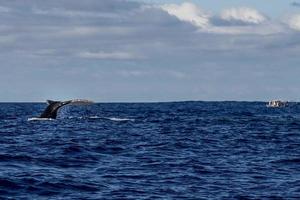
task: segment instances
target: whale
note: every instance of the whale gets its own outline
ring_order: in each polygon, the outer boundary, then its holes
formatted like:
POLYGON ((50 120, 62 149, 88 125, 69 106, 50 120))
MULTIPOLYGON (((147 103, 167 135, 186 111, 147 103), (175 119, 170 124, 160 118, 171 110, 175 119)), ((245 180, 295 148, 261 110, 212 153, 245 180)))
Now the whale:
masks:
POLYGON ((74 99, 76 100, 59 101, 47 100, 47 103, 48 105, 40 116, 39 118, 44 119, 56 119, 57 117, 58 110, 64 106, 69 105, 88 105, 93 103, 92 101, 80 99, 74 99))

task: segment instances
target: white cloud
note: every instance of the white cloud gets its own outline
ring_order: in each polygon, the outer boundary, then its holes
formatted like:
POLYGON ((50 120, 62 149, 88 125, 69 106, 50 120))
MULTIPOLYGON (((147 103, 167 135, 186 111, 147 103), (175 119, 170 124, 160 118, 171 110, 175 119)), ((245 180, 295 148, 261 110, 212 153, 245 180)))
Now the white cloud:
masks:
MULTIPOLYGON (((107 18, 117 18, 118 16, 118 14, 106 12, 86 11, 68 10, 59 8, 55 8, 46 10, 47 9, 42 9, 34 8, 33 11, 34 14, 41 15, 55 16, 68 17, 92 18, 96 18, 100 17, 107 18)), ((0 10, 1 12, 1 8, 0 6, 0 10)))
POLYGON ((173 4, 166 4, 161 6, 161 10, 162 9, 167 12, 171 15, 175 16, 179 19, 183 21, 189 22, 198 27, 203 28, 209 25, 209 14, 205 13, 202 9, 194 4, 190 3, 182 3, 181 5, 173 4))
POLYGON ((177 79, 184 79, 189 77, 186 75, 187 74, 180 71, 170 70, 166 72, 167 74, 177 79))
POLYGON ((124 77, 139 77, 144 76, 148 74, 149 73, 144 71, 138 70, 121 70, 117 71, 118 74, 124 77))
POLYGON ((16 40, 15 36, 11 36, 7 35, 7 36, 0 35, 0 44, 7 44, 14 43, 16 40))
POLYGON ((99 28, 93 27, 87 27, 81 26, 83 27, 74 27, 64 30, 61 31, 56 33, 57 35, 66 36, 89 36, 95 34, 99 32, 99 28))
POLYGON ((212 26, 207 29, 206 32, 211 33, 225 34, 238 35, 252 34, 253 35, 266 35, 282 33, 287 32, 283 26, 279 24, 273 23, 267 23, 262 25, 258 25, 252 26, 254 25, 242 26, 212 26))
POLYGON ((289 18, 291 19, 288 20, 288 24, 290 27, 291 28, 295 30, 300 31, 300 14, 296 14, 298 15, 295 15, 289 18))
POLYGON ((199 28, 199 32, 213 33, 222 34, 233 34, 237 35, 242 34, 248 34, 265 35, 277 33, 284 32, 284 30, 282 26, 278 24, 269 22, 266 17, 258 11, 254 9, 245 7, 240 7, 227 9, 222 11, 220 15, 216 15, 214 16, 203 10, 198 6, 192 3, 184 3, 180 4, 164 4, 159 7, 166 12, 182 21, 190 23, 199 28))
POLYGON ((96 52, 92 52, 86 51, 78 54, 78 56, 82 58, 93 59, 107 59, 120 60, 124 60, 140 58, 138 56, 132 53, 128 52, 102 52, 104 51, 96 52))
POLYGON ((252 24, 260 24, 266 21, 266 17, 258 11, 254 9, 245 7, 240 7, 238 8, 234 8, 223 10, 220 15, 220 17, 222 20, 229 21, 235 21, 252 24))
POLYGON ((11 9, 7 7, 0 6, 0 13, 6 13, 11 12, 11 9))
POLYGON ((103 27, 99 26, 74 26, 70 27, 66 26, 66 27, 61 28, 52 34, 55 36, 66 37, 78 37, 85 36, 104 35, 115 35, 124 36, 128 35, 132 33, 132 29, 129 27, 109 26, 108 27, 106 26, 103 27))

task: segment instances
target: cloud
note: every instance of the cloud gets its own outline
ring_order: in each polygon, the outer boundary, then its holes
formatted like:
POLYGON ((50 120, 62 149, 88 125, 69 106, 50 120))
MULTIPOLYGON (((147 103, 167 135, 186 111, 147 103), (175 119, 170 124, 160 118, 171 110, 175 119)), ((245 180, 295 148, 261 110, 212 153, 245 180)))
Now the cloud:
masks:
POLYGON ((104 59, 121 60, 134 59, 139 58, 138 56, 132 53, 126 52, 95 52, 91 52, 85 51, 87 52, 82 52, 78 54, 79 57, 89 59, 104 59))
MULTIPOLYGON (((52 16, 56 16, 74 18, 72 17, 84 18, 88 17, 89 18, 114 18, 118 17, 118 15, 113 13, 108 13, 93 11, 85 11, 69 10, 57 8, 47 9, 40 9, 34 8, 33 11, 33 13, 39 15, 52 16)), ((1 12, 1 7, 0 10, 1 12)))
POLYGON ((262 35, 260 36, 267 35, 278 34, 282 33, 286 33, 287 31, 284 26, 274 23, 268 23, 261 25, 244 25, 246 24, 235 25, 224 23, 221 24, 223 25, 218 24, 217 26, 213 26, 208 29, 207 30, 208 33, 212 33, 236 35, 250 35, 248 34, 255 35, 262 35))
POLYGON ((190 3, 183 3, 179 5, 175 4, 166 4, 161 6, 161 9, 165 10, 167 12, 171 15, 175 16, 179 19, 190 23, 200 28, 203 28, 208 26, 209 24, 209 18, 210 16, 206 13, 199 7, 194 4, 190 3))
POLYGON ((6 13, 11 12, 11 9, 8 7, 0 6, 0 13, 6 13))
POLYGON ((15 42, 16 40, 17 39, 13 36, 5 35, 7 36, 0 35, 0 44, 2 45, 7 44, 11 44, 15 42))
POLYGON ((220 15, 220 19, 224 20, 225 21, 240 24, 260 24, 265 22, 266 21, 266 17, 262 14, 260 13, 256 10, 251 8, 244 7, 240 7, 238 8, 234 8, 223 10, 220 15))
POLYGON ((294 15, 289 18, 287 22, 290 28, 294 29, 295 30, 300 31, 300 14, 296 14, 298 15, 294 15))
MULTIPOLYGON (((45 91, 53 91, 53 95, 59 94, 72 96, 74 94, 101 101, 103 97, 106 101, 117 100, 177 100, 181 98, 190 99, 210 99, 250 97, 265 97, 266 92, 261 85, 269 85, 282 88, 288 86, 279 75, 284 75, 294 81, 299 80, 295 76, 300 73, 296 68, 299 64, 298 53, 300 49, 300 36, 280 21, 273 20, 253 9, 243 8, 231 8, 219 13, 214 13, 202 9, 196 4, 189 3, 156 5, 122 0, 53 0, 49 1, 31 0, 22 1, 3 1, 0 10, 0 63, 0 91, 9 90, 15 92, 1 100, 13 100, 31 88, 33 93, 28 96, 28 100, 35 100, 45 91), (15 79, 13 85, 8 81, 15 79), (239 90, 239 97, 234 91, 239 90)), ((288 21, 288 26, 296 30, 300 29, 299 17, 295 16, 288 21)))
POLYGON ((170 76, 180 80, 183 79, 187 79, 188 77, 186 74, 186 73, 180 71, 170 70, 165 73, 169 75, 170 75, 170 76))
POLYGON ((289 5, 296 7, 300 7, 300 2, 293 2, 289 5))
POLYGON ((83 1, 75 0, 53 0, 49 1, 31 0, 23 0, 21 3, 17 1, 1 1, 1 7, 13 8, 21 12, 22 11, 27 12, 31 10, 41 10, 48 11, 62 10, 78 12, 90 12, 92 13, 97 12, 101 13, 102 12, 106 12, 119 13, 124 11, 126 12, 132 9, 139 8, 141 4, 137 2, 124 0, 100 0, 102 1, 94 0, 87 0, 83 1))
POLYGON ((210 33, 227 34, 257 34, 262 35, 273 34, 278 33, 283 31, 283 29, 280 25, 269 22, 267 17, 262 14, 258 11, 252 8, 245 7, 241 7, 226 9, 222 11, 219 15, 207 14, 210 12, 204 11, 199 7, 195 4, 191 3, 183 3, 181 4, 165 4, 160 6, 160 8, 169 14, 184 22, 189 23, 193 25, 199 29, 198 32, 210 33))
POLYGON ((76 26, 78 27, 70 27, 63 29, 62 29, 55 33, 54 34, 58 36, 72 37, 73 36, 88 36, 95 35, 97 33, 101 32, 101 29, 100 29, 96 27, 76 26))
POLYGON ((138 70, 123 70, 125 69, 117 71, 117 74, 122 75, 120 76, 128 78, 137 77, 141 77, 145 76, 149 74, 149 72, 138 70))

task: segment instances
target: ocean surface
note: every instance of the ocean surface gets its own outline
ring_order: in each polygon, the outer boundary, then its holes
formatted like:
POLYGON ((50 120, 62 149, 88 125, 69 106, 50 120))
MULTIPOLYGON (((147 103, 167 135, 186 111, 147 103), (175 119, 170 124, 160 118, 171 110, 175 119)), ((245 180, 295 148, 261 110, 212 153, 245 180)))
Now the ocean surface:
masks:
POLYGON ((0 103, 0 199, 134 199, 240 199, 299 199, 300 195, 300 105, 295 103, 285 108, 267 108, 264 102, 179 102, 177 103, 118 103, 96 104, 89 106, 66 106, 60 110, 58 119, 41 121, 28 119, 39 116, 46 106, 46 103, 0 103))

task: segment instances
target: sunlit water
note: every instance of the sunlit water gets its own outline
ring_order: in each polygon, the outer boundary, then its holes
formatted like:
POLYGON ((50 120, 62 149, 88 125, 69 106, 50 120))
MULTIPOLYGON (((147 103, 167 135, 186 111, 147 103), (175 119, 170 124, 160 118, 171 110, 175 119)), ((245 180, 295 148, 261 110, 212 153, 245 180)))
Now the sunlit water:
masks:
POLYGON ((184 102, 182 103, 132 104, 97 104, 86 107, 75 107, 67 106, 61 110, 57 120, 34 120, 44 109, 47 104, 0 104, 0 197, 5 199, 170 199, 291 199, 300 197, 300 105, 295 104, 285 108, 266 108, 265 103, 225 102, 184 102))

